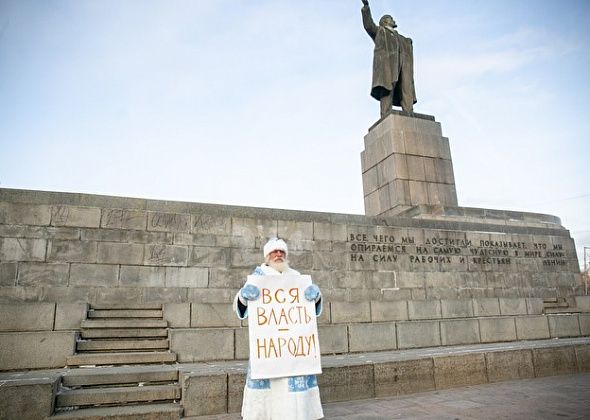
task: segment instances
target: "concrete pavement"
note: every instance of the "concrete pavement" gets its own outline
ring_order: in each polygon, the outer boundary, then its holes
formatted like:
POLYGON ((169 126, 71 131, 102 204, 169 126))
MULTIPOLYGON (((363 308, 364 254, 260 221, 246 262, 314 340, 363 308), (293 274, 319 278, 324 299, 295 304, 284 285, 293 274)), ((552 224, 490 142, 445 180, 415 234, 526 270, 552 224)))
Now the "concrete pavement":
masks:
MULTIPOLYGON (((503 419, 590 419, 590 374, 586 373, 496 383, 413 394, 404 396, 324 404, 325 419, 365 420, 402 419, 496 420, 503 419)), ((195 417, 191 419, 208 420, 236 420, 242 418, 237 414, 195 417)))

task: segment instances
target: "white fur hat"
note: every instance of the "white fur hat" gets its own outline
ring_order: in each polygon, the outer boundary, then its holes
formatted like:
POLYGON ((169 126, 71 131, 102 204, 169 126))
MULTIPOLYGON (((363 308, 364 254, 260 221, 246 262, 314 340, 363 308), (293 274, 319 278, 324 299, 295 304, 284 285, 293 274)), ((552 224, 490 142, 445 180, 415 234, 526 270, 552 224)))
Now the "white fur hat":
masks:
POLYGON ((272 238, 264 245, 263 249, 263 253, 265 258, 273 251, 277 250, 281 250, 285 252, 285 256, 286 255, 288 254, 288 250, 287 245, 284 240, 276 238, 272 238))

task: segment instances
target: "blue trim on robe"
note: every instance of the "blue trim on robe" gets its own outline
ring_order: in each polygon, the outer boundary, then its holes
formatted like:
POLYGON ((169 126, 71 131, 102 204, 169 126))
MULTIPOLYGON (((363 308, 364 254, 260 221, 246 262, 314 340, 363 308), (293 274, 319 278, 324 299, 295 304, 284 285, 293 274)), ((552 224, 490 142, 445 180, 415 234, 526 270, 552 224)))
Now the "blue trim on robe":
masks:
POLYGON ((317 379, 315 375, 306 375, 304 376, 296 376, 288 378, 288 388, 289 392, 303 392, 318 386, 317 379))
POLYGON ((270 389, 270 380, 268 379, 248 379, 247 381, 247 385, 249 389, 259 389, 257 390, 264 389, 270 389))

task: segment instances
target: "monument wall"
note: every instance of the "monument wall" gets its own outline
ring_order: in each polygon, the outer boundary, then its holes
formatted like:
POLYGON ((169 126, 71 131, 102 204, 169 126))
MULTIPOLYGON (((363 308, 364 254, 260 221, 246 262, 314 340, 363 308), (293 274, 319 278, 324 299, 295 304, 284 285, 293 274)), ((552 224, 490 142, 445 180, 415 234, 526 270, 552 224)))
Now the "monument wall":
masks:
POLYGON ((412 207, 396 217, 377 217, 149 200, 66 193, 0 189, 0 301, 5 302, 178 302, 229 303, 252 269, 262 261, 261 247, 267 238, 278 234, 289 242, 292 265, 320 285, 327 300, 333 302, 457 299, 493 297, 565 297, 583 294, 574 242, 557 217, 538 214, 452 207, 412 207))

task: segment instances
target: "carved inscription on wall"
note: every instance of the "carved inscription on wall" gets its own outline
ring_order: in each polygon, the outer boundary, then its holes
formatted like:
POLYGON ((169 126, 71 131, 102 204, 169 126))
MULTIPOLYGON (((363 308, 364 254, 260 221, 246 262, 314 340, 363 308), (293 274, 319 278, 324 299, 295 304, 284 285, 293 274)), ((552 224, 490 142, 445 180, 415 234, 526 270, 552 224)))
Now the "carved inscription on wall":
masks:
POLYGON ((423 239, 412 236, 404 236, 348 232, 349 261, 361 269, 364 263, 369 266, 392 263, 401 270, 426 269, 439 269, 443 270, 447 267, 455 269, 474 270, 510 270, 512 266, 531 266, 533 270, 542 270, 548 267, 566 267, 568 263, 566 252, 562 244, 552 244, 550 240, 534 242, 508 240, 468 239, 469 235, 465 238, 440 237, 426 234, 423 239))

